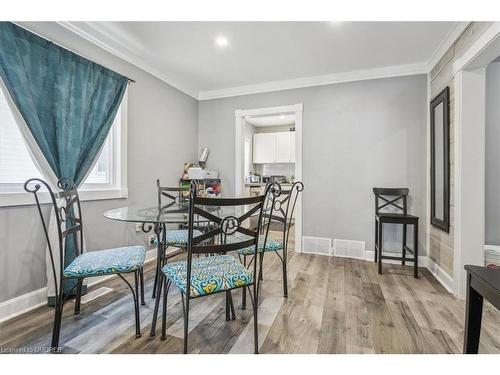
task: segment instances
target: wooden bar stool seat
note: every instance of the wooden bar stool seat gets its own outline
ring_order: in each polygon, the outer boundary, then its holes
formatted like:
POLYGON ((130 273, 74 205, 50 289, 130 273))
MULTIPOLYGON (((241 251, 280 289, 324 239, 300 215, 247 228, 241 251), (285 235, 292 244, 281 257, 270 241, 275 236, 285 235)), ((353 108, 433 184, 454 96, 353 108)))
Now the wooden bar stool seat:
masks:
POLYGON ((406 188, 373 188, 375 196, 375 250, 374 261, 378 263, 378 273, 382 275, 382 259, 401 261, 404 266, 406 261, 413 262, 414 268, 414 277, 418 279, 418 223, 419 217, 407 213, 407 197, 410 190, 406 188), (402 256, 383 255, 383 224, 399 224, 403 226, 402 256), (407 225, 413 226, 413 249, 407 245, 407 225), (385 208, 392 208, 400 212, 381 212, 385 208), (412 254, 411 258, 407 258, 407 253, 412 254), (398 202, 402 200, 402 205, 398 202))

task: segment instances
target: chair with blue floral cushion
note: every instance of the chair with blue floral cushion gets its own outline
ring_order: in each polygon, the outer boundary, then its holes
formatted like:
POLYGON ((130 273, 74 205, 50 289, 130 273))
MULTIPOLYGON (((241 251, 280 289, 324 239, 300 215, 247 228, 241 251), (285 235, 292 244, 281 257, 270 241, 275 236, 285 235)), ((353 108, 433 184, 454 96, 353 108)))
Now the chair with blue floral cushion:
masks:
MULTIPOLYGON (((157 233, 157 238, 154 240, 158 250, 157 259, 157 264, 155 278, 153 288, 152 297, 155 298, 158 285, 158 281, 161 271, 161 264, 168 258, 178 255, 178 251, 168 255, 166 252, 169 247, 177 247, 184 250, 187 246, 188 233, 187 229, 167 230, 164 224, 160 233, 157 233)), ((157 187, 158 208, 159 212, 170 208, 175 205, 181 206, 184 203, 188 204, 188 198, 184 194, 189 192, 189 187, 181 187, 183 186, 171 187, 161 186, 158 178, 156 182, 157 187), (166 203, 162 202, 162 199, 166 199, 166 203)), ((195 235, 200 235, 201 231, 195 230, 195 235)))
POLYGON ((75 314, 80 313, 83 278, 107 275, 118 275, 130 288, 134 301, 135 316, 136 338, 140 338, 139 295, 139 284, 142 305, 144 301, 143 266, 146 252, 144 246, 132 246, 88 252, 83 252, 83 225, 80 202, 78 192, 74 184, 68 179, 60 179, 56 186, 61 190, 55 194, 46 182, 36 178, 27 181, 23 186, 26 191, 34 194, 48 246, 55 287, 55 313, 51 345, 51 351, 60 351, 59 341, 64 304, 76 287, 75 314), (59 255, 54 254, 55 243, 51 243, 45 219, 40 206, 39 193, 44 186, 48 191, 55 214, 55 219, 57 223, 59 255), (66 267, 64 259, 65 253, 71 247, 75 254, 75 258, 66 267), (135 288, 121 275, 134 273, 135 288))
MULTIPOLYGON (((304 187, 302 182, 295 182, 289 190, 282 190, 280 185, 277 189, 280 193, 269 212, 263 212, 264 219, 269 220, 268 226, 272 223, 276 223, 281 231, 281 239, 279 240, 268 238, 265 244, 260 240, 258 250, 261 263, 261 270, 265 252, 274 252, 279 258, 282 264, 283 274, 283 286, 284 298, 288 297, 287 270, 287 251, 290 229, 293 224, 293 214, 298 196, 304 187)), ((246 266, 252 263, 254 255, 252 247, 239 249, 238 255, 243 258, 243 264, 246 266), (252 257, 247 264, 247 256, 252 257)), ((246 291, 243 289, 242 304, 242 309, 246 309, 246 291)), ((262 270, 258 278, 262 279, 262 270)))
MULTIPOLYGON (((190 192, 187 260, 164 264, 160 278, 158 295, 155 306, 151 330, 151 336, 155 336, 156 324, 160 300, 163 288, 162 340, 166 340, 166 320, 168 292, 172 284, 176 285, 181 293, 184 318, 184 343, 183 352, 187 353, 188 343, 189 306, 190 300, 223 292, 226 292, 226 321, 229 313, 228 307, 231 302, 231 291, 238 288, 246 289, 250 295, 253 309, 255 353, 258 353, 258 319, 257 315, 258 293, 257 261, 254 262, 253 271, 249 270, 234 256, 226 254, 245 248, 253 247, 255 256, 259 241, 262 216, 266 204, 272 205, 274 201, 274 192, 270 185, 263 196, 244 198, 209 198, 197 196, 196 184, 192 182, 190 192), (196 226, 195 215, 202 217, 211 224, 206 233, 195 235, 194 227, 196 226), (258 226, 254 230, 246 228, 244 223, 253 216, 258 216, 258 226), (238 238, 228 241, 227 237, 233 236, 238 232, 238 238), (273 196, 270 201, 265 196, 273 196), (206 255, 199 257, 193 257, 193 255, 206 255)), ((267 230, 263 234, 265 242, 267 235, 267 230)))

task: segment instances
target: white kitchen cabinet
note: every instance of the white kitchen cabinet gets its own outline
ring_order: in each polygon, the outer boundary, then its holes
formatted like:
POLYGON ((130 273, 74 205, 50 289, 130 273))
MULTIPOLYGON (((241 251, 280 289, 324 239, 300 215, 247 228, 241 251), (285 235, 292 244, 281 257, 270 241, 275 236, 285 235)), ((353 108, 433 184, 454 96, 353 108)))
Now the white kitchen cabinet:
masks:
POLYGON ((253 163, 259 164, 276 163, 284 163, 295 162, 295 132, 276 132, 274 133, 258 133, 254 134, 253 151, 253 163))
POLYGON ((276 154, 276 141, 273 133, 258 133, 254 134, 253 151, 253 163, 261 164, 266 163, 271 163, 275 162, 276 154))
POLYGON ((290 132, 283 132, 279 133, 275 133, 276 145, 275 162, 280 163, 286 162, 290 162, 291 158, 291 139, 290 132))

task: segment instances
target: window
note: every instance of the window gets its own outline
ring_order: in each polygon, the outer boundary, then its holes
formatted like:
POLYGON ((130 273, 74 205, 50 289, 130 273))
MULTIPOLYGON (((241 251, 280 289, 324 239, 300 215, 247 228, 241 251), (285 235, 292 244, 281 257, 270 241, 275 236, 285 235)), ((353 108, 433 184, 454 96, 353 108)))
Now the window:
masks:
POLYGON ((109 189, 113 188, 117 177, 114 172, 116 171, 115 164, 114 150, 118 141, 117 136, 117 128, 120 127, 121 117, 121 108, 120 108, 111 128, 110 132, 103 145, 100 156, 89 174, 82 187, 83 190, 104 189, 109 189))
MULTIPOLYGON (((2 89, 0 89, 0 206, 4 206, 33 203, 33 197, 25 192, 23 188, 24 182, 33 177, 42 178, 42 177, 31 157, 2 89)), ((98 159, 81 188, 81 200, 95 199, 118 198, 126 196, 125 176, 126 172, 122 169, 126 167, 125 143, 121 140, 126 128, 123 114, 126 101, 125 97, 114 121, 108 136, 103 146, 98 159)))
POLYGON ((17 124, 11 112, 2 90, 0 90, 0 187, 1 191, 18 191, 22 188, 22 184, 30 178, 35 177, 41 178, 41 175, 33 162, 27 149, 17 124))

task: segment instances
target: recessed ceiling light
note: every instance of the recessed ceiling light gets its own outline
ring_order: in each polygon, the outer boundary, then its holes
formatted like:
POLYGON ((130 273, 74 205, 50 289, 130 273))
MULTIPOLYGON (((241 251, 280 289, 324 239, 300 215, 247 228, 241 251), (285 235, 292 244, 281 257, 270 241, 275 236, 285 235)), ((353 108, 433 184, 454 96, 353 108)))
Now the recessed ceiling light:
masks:
POLYGON ((227 38, 223 36, 220 36, 215 39, 215 41, 216 45, 222 47, 226 47, 228 44, 228 40, 227 38))
POLYGON ((282 120, 286 118, 285 117, 284 115, 280 115, 280 119, 282 120))

